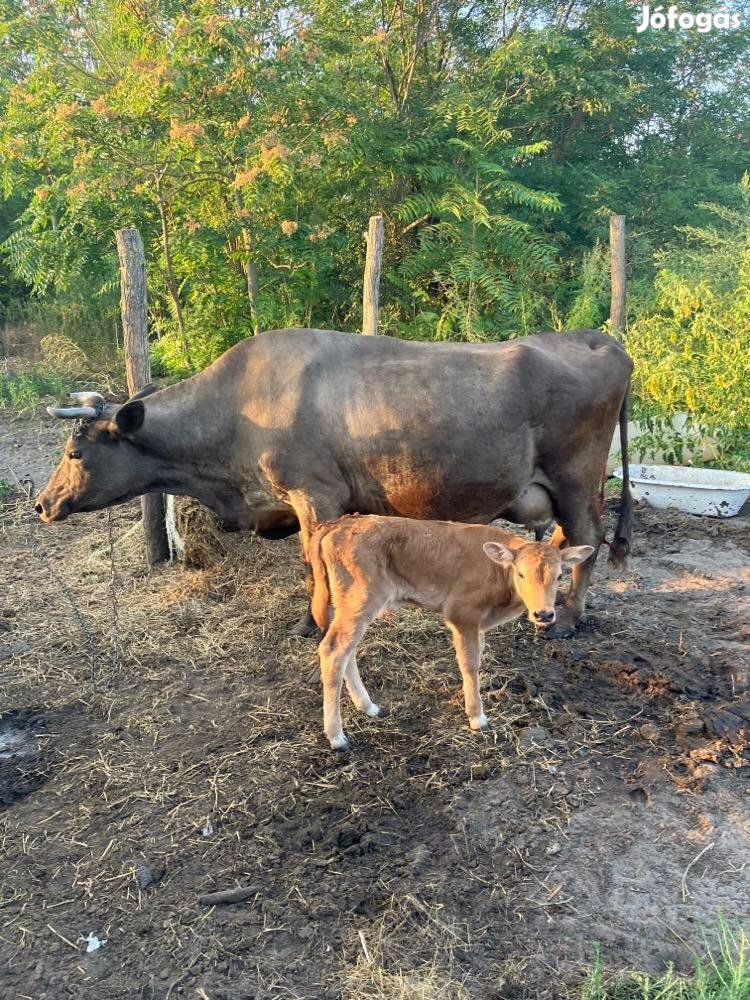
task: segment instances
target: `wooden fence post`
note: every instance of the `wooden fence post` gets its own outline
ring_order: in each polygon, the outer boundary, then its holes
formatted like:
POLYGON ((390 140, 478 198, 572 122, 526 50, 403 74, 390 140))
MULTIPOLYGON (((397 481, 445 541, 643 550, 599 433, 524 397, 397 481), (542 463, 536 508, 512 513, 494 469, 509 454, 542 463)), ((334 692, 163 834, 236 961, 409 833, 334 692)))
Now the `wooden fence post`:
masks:
MULTIPOLYGON (((121 295, 121 308, 125 362, 129 394, 134 394, 151 382, 150 361, 148 349, 147 294, 145 256, 141 235, 137 228, 129 228, 115 231, 120 267, 121 295)), ((147 559, 149 566, 165 561, 170 555, 165 523, 164 498, 161 494, 145 494, 141 499, 143 528, 146 542, 147 559)))
POLYGON ((366 335, 377 335, 378 329, 379 287, 384 239, 384 226, 382 216, 377 215, 370 218, 368 230, 366 237, 367 246, 364 279, 363 302, 363 320, 362 333, 366 335))
POLYGON ((625 215, 611 215, 610 220, 611 281, 611 301, 610 322, 612 329, 620 332, 624 332, 626 321, 626 263, 625 240, 625 215))

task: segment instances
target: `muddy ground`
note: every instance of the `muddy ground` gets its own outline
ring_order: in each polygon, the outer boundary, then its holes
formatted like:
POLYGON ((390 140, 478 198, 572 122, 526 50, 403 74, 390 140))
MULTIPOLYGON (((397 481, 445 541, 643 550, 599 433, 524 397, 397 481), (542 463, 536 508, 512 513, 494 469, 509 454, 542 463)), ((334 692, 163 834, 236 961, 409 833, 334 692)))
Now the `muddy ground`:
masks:
MULTIPOLYGON (((232 535, 217 566, 189 571, 171 566, 147 574, 135 525, 136 505, 113 513, 118 628, 114 629, 106 514, 78 516, 55 528, 35 524, 12 499, 4 507, 0 541, 0 996, 36 1000, 193 997, 227 1000, 255 997, 552 998, 576 996, 598 941, 609 970, 690 968, 722 914, 731 924, 746 918, 750 876, 750 753, 745 743, 750 697, 750 535, 747 518, 723 522, 639 509, 630 571, 619 575, 600 560, 587 623, 573 641, 542 641, 522 622, 491 635, 483 684, 495 733, 476 737, 464 727, 459 678, 444 629, 432 616, 407 611, 371 627, 359 663, 374 698, 392 710, 388 718, 370 723, 345 710, 354 750, 346 757, 330 753, 321 733, 320 689, 306 679, 315 665, 315 644, 284 635, 303 609, 303 592, 295 539, 272 543, 232 535), (248 890, 242 902, 211 906, 198 896, 239 886, 248 890), (88 935, 106 943, 87 953, 88 935)), ((0 418, 0 480, 44 478, 59 440, 58 430, 0 418)))

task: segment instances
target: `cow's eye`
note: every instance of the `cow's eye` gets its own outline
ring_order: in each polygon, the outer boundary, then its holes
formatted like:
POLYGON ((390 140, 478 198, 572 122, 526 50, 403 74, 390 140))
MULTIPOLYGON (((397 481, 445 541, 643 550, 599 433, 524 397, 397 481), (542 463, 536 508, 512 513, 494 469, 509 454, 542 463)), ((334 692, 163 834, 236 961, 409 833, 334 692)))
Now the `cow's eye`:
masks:
POLYGON ((68 455, 69 459, 74 460, 80 460, 82 456, 81 452, 77 450, 73 450, 68 455))
POLYGON ((525 579, 524 574, 519 571, 518 574, 519 578, 521 579, 525 579))

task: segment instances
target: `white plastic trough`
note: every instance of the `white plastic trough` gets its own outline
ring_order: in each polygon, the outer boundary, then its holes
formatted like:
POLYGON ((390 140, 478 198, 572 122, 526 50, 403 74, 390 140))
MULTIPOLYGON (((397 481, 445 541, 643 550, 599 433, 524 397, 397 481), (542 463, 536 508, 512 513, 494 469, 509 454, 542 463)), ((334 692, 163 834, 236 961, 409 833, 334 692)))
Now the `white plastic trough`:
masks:
MULTIPOLYGON (((636 464, 630 466, 631 491, 634 497, 640 499, 657 508, 676 508, 684 512, 699 515, 718 517, 728 517, 735 516, 750 496, 750 475, 726 470, 672 466, 636 464)), ((622 467, 613 472, 617 478, 622 479, 622 467)))

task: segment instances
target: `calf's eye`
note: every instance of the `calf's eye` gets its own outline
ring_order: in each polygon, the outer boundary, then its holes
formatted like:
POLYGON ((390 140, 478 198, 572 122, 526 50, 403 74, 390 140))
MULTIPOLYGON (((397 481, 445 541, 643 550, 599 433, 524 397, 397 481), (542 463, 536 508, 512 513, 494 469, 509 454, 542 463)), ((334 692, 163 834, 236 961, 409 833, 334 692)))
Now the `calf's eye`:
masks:
POLYGON ((524 574, 519 571, 518 574, 519 578, 521 579, 525 579, 524 574))

